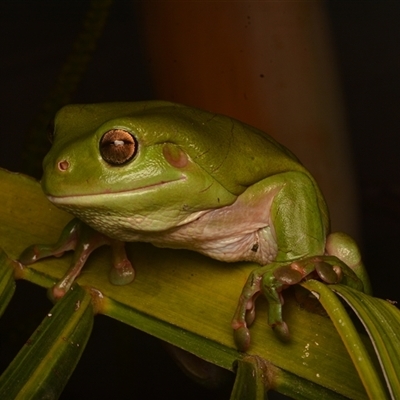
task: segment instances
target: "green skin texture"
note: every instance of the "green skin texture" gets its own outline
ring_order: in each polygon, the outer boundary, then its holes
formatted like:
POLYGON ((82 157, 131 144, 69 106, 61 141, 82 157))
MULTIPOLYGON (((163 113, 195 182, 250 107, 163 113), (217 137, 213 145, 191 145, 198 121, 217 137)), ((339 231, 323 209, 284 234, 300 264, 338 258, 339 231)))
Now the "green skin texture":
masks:
POLYGON ((21 263, 29 264, 41 258, 75 249, 75 255, 71 269, 52 291, 53 298, 62 297, 72 284, 90 253, 99 246, 109 244, 113 251, 113 267, 109 277, 114 284, 128 284, 134 279, 134 271, 125 253, 123 241, 145 241, 161 247, 190 249, 223 261, 253 261, 261 264, 250 276, 242 292, 237 309, 232 321, 235 343, 243 352, 250 347, 249 326, 255 317, 254 300, 261 293, 267 298, 269 306, 269 323, 283 340, 289 339, 289 331, 282 317, 282 290, 305 279, 316 277, 328 283, 342 282, 369 292, 369 283, 356 244, 345 234, 329 234, 329 219, 326 204, 316 182, 291 152, 260 131, 231 118, 172 103, 154 101, 131 103, 112 103, 66 106, 56 115, 53 147, 44 160, 43 191, 54 204, 80 218, 68 224, 58 242, 53 246, 33 245, 20 256, 21 263), (138 149, 134 157, 123 165, 111 165, 100 155, 99 144, 104 133, 112 129, 122 129, 136 137, 138 149), (241 243, 225 244, 248 227, 252 234, 241 243))

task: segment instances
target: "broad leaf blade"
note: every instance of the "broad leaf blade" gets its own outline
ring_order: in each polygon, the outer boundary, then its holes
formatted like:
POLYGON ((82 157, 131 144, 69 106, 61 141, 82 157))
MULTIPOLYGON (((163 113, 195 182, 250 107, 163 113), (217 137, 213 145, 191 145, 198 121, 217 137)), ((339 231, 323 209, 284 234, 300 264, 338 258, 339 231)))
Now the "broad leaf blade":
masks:
POLYGON ((93 322, 93 307, 91 303, 91 296, 82 288, 75 286, 73 290, 69 291, 65 297, 55 305, 0 378, 0 399, 31 399, 58 398, 75 367, 85 347, 91 331, 93 322))
POLYGON ((400 383, 398 371, 400 371, 400 311, 387 301, 367 295, 361 292, 353 290, 345 286, 340 285, 336 285, 331 288, 346 301, 356 314, 364 326, 372 342, 390 393, 393 399, 400 399, 400 383))
POLYGON ((327 312, 341 337, 346 348, 357 370, 370 399, 383 399, 388 397, 388 393, 382 383, 381 378, 365 346, 350 317, 344 307, 329 286, 318 281, 310 280, 302 283, 302 286, 310 290, 319 301, 327 312))

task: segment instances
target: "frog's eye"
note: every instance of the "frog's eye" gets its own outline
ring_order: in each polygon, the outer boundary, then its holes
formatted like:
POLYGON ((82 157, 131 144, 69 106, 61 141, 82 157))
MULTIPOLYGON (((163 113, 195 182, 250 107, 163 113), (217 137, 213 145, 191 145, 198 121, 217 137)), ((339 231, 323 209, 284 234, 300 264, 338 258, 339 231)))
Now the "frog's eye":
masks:
POLYGON ((102 157, 108 164, 113 165, 121 165, 129 161, 134 157, 137 152, 138 146, 136 140, 131 133, 122 129, 113 129, 106 132, 102 137, 100 141, 100 153, 102 157))

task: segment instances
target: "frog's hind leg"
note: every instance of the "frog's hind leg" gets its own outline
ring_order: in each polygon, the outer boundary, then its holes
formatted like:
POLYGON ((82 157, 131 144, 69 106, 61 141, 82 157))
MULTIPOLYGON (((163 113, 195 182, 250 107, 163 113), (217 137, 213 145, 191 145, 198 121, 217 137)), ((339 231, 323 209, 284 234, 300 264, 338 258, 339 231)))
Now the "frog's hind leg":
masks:
POLYGON ((342 277, 342 270, 351 280, 351 274, 356 275, 346 266, 342 264, 342 268, 335 267, 341 261, 334 257, 311 257, 290 262, 275 262, 266 266, 258 268, 251 273, 242 291, 236 311, 232 321, 232 327, 234 330, 234 340, 239 350, 245 351, 249 348, 250 342, 250 333, 248 327, 254 320, 255 310, 255 300, 260 294, 264 295, 268 303, 268 323, 273 329, 280 339, 284 341, 288 341, 290 336, 288 327, 282 316, 282 307, 284 303, 282 292, 284 289, 297 284, 305 279, 316 278, 330 284, 339 282, 342 277))

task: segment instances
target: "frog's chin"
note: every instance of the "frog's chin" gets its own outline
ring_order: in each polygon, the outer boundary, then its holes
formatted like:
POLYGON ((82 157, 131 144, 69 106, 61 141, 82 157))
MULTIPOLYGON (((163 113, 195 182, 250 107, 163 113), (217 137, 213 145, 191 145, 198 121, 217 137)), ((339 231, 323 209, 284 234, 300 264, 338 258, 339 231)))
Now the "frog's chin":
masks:
POLYGON ((98 201, 104 199, 114 199, 120 196, 128 196, 133 194, 137 192, 138 193, 150 191, 164 185, 172 184, 172 183, 187 179, 183 176, 177 179, 166 181, 162 181, 152 184, 135 188, 117 191, 107 191, 95 193, 87 193, 67 195, 55 195, 48 193, 46 196, 50 202, 56 205, 89 204, 87 205, 94 204, 98 201))

